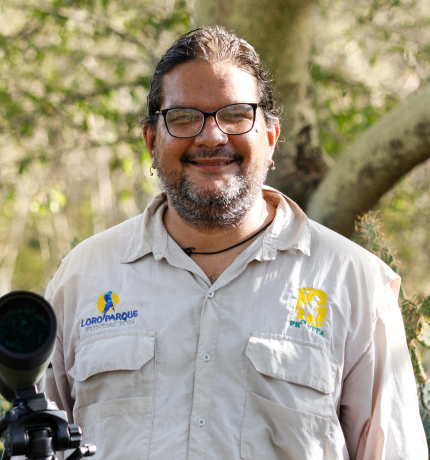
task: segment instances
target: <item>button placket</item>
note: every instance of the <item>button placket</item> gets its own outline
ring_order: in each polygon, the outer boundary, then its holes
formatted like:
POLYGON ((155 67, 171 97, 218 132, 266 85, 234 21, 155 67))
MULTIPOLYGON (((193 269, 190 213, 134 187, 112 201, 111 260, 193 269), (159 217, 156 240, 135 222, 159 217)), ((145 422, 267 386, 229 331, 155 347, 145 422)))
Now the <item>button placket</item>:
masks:
POLYGON ((199 460, 206 457, 206 441, 212 401, 212 395, 215 367, 215 352, 217 344, 218 330, 218 307, 217 302, 209 301, 210 294, 208 294, 204 302, 200 320, 200 334, 197 353, 197 357, 195 376, 193 400, 190 428, 188 451, 188 460, 199 460), (211 350, 211 355, 206 351, 211 350))

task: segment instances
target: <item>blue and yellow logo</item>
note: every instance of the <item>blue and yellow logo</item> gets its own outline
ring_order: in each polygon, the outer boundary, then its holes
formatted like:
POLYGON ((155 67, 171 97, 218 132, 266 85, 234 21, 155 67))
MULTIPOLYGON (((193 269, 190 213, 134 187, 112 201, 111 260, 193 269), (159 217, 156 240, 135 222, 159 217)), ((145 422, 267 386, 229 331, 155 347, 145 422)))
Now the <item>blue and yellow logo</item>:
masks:
POLYGON ((97 307, 100 312, 103 316, 103 319, 105 319, 107 313, 114 312, 115 312, 115 308, 116 308, 120 301, 118 296, 115 292, 111 291, 108 291, 100 296, 97 303, 97 307))
POLYGON ((296 319, 297 321, 290 321, 290 326, 300 327, 302 324, 307 326, 307 328, 324 337, 324 334, 322 328, 325 320, 327 308, 327 294, 323 291, 319 289, 309 288, 304 287, 299 289, 298 299, 296 307, 296 313, 297 311, 296 319))
POLYGON ((81 327, 94 325, 102 323, 110 323, 109 325, 101 326, 99 327, 109 327, 119 325, 129 324, 131 319, 133 324, 134 318, 138 316, 138 310, 124 312, 120 313, 115 311, 120 302, 119 296, 114 292, 111 289, 100 296, 97 302, 97 308, 101 315, 98 316, 81 320, 81 327))

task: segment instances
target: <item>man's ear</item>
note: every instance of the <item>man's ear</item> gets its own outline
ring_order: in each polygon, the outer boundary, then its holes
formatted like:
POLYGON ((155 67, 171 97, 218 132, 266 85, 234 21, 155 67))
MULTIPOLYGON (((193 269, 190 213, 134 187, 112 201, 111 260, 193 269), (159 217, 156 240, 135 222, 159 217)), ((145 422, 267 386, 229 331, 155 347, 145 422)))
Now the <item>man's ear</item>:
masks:
POLYGON ((148 150, 150 155, 151 159, 153 159, 153 154, 155 145, 156 135, 154 127, 148 124, 143 126, 142 131, 143 136, 148 150))
POLYGON ((278 119, 276 118, 267 128, 268 141, 270 149, 274 151, 275 147, 280 134, 280 124, 278 119))

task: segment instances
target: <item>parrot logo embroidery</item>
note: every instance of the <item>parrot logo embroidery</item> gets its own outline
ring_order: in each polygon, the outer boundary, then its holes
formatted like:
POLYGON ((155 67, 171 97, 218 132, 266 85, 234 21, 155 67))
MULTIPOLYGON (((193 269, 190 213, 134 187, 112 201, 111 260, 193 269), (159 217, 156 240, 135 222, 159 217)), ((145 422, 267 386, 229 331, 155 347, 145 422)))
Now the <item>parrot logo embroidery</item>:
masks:
POLYGON ((303 287, 299 289, 298 299, 296 307, 296 321, 290 321, 290 326, 300 327, 302 324, 307 326, 307 328, 320 335, 324 336, 322 328, 325 320, 327 307, 327 294, 320 289, 308 288, 303 287))
POLYGON ((114 291, 110 290, 100 296, 97 302, 97 308, 99 312, 99 316, 90 317, 81 320, 81 327, 85 328, 85 332, 102 329, 114 327, 127 326, 133 324, 138 315, 138 310, 132 310, 120 312, 116 312, 116 309, 120 302, 119 296, 114 291))
POLYGON ((108 291, 100 296, 97 303, 97 307, 100 312, 103 316, 103 320, 105 320, 106 314, 110 313, 111 312, 115 312, 115 308, 119 303, 119 299, 118 295, 114 292, 112 291, 108 291))

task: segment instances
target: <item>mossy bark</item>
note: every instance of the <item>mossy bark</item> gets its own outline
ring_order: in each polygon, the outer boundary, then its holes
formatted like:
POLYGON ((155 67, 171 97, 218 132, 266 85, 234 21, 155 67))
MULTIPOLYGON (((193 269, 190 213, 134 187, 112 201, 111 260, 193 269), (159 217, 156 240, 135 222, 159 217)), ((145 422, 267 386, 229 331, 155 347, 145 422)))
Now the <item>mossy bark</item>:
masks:
POLYGON ((326 176, 312 196, 306 208, 309 217, 345 236, 349 237, 353 233, 355 220, 377 204, 380 198, 403 176, 416 166, 430 157, 430 88, 421 91, 407 103, 390 113, 370 128, 347 149, 326 176))

